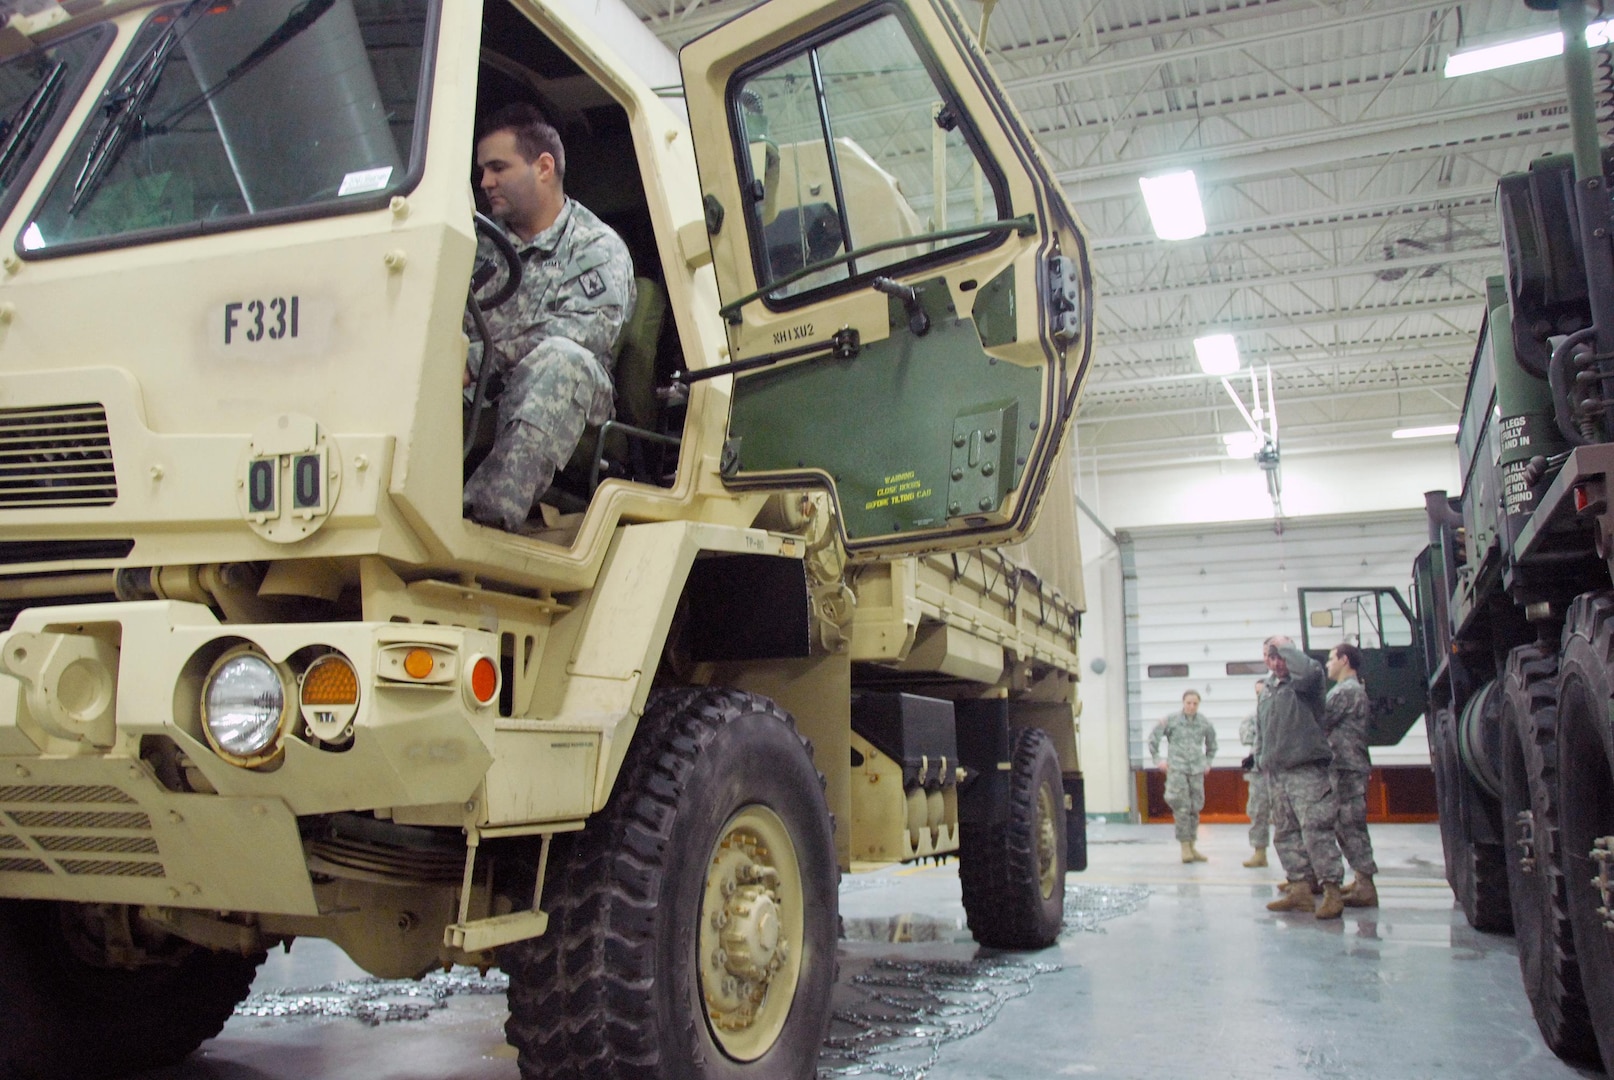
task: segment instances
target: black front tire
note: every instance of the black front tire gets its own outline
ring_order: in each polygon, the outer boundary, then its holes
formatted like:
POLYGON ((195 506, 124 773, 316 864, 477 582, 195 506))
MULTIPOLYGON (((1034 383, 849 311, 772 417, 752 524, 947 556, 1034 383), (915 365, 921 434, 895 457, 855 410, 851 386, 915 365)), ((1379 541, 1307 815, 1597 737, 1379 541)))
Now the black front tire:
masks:
POLYGON ((1516 941, 1525 990, 1544 1041, 1554 1053, 1568 1062, 1596 1065, 1600 1058, 1587 1009, 1566 903, 1566 886, 1559 847, 1557 653, 1536 644, 1513 649, 1508 658, 1501 715, 1502 817, 1505 856, 1516 941))
POLYGON ((525 1079, 811 1080, 830 1019, 830 996, 836 973, 838 865, 822 777, 788 716, 769 700, 733 690, 672 691, 654 696, 641 719, 609 804, 584 831, 555 839, 542 902, 550 917, 548 934, 501 951, 500 964, 510 976, 508 1035, 525 1079), (772 925, 788 944, 782 953, 771 944, 772 925))
POLYGON ((10 1080, 100 1080, 178 1063, 220 1031, 238 1003, 246 997, 263 953, 246 956, 214 952, 173 939, 164 942, 162 961, 132 969, 104 966, 90 959, 97 950, 77 928, 92 924, 76 917, 82 910, 76 905, 56 902, 0 900, 0 1076, 10 1080))
POLYGON ((1605 1067, 1614 1066, 1614 935, 1597 909, 1614 907, 1614 864, 1597 861, 1599 840, 1606 849, 1614 846, 1614 801, 1614 725, 1609 710, 1614 701, 1614 593, 1602 592, 1580 596, 1571 606, 1566 622, 1559 680, 1559 832, 1568 911, 1588 1014, 1605 1067))
POLYGON ((981 945, 1005 949, 1040 949, 1055 943, 1063 926, 1067 848, 1064 797, 1059 760, 1051 738, 1041 729, 1023 728, 1013 733, 1007 819, 996 823, 962 823, 959 841, 959 874, 969 930, 981 945))

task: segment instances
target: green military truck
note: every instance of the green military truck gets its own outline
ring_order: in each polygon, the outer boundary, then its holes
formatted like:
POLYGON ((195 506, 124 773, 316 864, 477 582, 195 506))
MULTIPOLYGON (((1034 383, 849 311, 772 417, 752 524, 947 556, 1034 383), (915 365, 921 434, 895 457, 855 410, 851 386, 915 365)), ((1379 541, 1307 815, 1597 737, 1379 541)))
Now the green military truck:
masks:
POLYGON ((1611 156, 1598 143, 1583 9, 1578 2, 1561 7, 1574 153, 1541 158, 1498 183, 1497 204, 1506 274, 1492 279, 1458 433, 1462 493, 1428 495, 1429 545, 1414 565, 1415 590, 1429 680, 1428 727, 1448 880, 1475 929, 1515 933, 1525 988, 1543 1038, 1558 1055, 1573 1064, 1614 1066, 1614 702, 1614 601, 1609 486, 1614 467, 1614 248, 1609 244, 1611 156))
POLYGON ((0 905, 0 1076, 107 1077, 178 1060, 222 1027, 269 947, 323 936, 377 976, 417 976, 443 963, 501 967, 510 977, 508 1033, 524 1076, 811 1077, 830 1015, 840 873, 851 866, 957 853, 970 927, 985 945, 1040 948, 1059 933, 1066 871, 1084 863, 1076 693, 1080 590, 1063 445, 1091 354, 1091 299, 1084 239, 1059 189, 950 0, 771 0, 684 49, 686 123, 570 12, 533 0, 45 0, 12 8, 0 37, 0 905), (512 101, 536 102, 566 137, 568 191, 615 228, 633 254, 639 294, 616 360, 617 419, 592 433, 523 530, 500 532, 462 519, 462 484, 479 445, 461 399, 470 327, 512 291, 499 271, 476 291, 475 120, 512 101), (1045 498, 1068 517, 1032 539, 1068 549, 1051 563, 1004 553, 1029 535, 1045 498))

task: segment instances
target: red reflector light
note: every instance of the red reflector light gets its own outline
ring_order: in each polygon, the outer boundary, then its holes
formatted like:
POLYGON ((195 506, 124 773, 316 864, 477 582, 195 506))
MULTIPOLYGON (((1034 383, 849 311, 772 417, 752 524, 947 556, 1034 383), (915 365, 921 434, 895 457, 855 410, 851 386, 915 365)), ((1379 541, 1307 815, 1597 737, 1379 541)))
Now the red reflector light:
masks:
POLYGON ((1577 486, 1574 490, 1575 508, 1577 512, 1585 511, 1589 504, 1589 500, 1584 487, 1577 486))
POLYGON ((498 671, 492 660, 485 656, 477 659, 471 671, 471 688, 473 695, 478 702, 485 705, 492 701, 498 690, 498 671))

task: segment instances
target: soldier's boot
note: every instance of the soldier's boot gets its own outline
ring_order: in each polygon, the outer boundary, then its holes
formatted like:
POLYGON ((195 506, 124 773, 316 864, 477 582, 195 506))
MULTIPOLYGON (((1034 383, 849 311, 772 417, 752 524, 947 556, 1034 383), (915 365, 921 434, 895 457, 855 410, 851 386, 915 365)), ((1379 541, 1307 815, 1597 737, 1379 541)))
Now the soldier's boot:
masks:
POLYGON ((1242 863, 1243 866, 1249 868, 1263 868, 1269 866, 1265 846, 1254 850, 1253 855, 1242 863))
POLYGON ((1195 862, 1193 846, 1191 841, 1181 841, 1181 859, 1182 863, 1187 864, 1195 862))
POLYGON ((1362 873, 1358 871, 1355 875, 1355 880, 1349 888, 1341 890, 1345 907, 1378 907, 1378 897, 1372 875, 1362 873))
POLYGON ((1197 841, 1190 841, 1188 847, 1192 857, 1192 861, 1199 862, 1209 862, 1208 858, 1198 851, 1197 846, 1197 841))
POLYGON ((1285 888, 1285 896, 1266 905, 1267 910, 1277 912, 1288 912, 1309 913, 1315 910, 1314 900, 1308 883, 1304 880, 1288 882, 1285 888))
POLYGON ((1321 902, 1316 904, 1314 911, 1315 918, 1322 920, 1341 918, 1345 904, 1338 883, 1326 882, 1323 886, 1323 896, 1321 902))

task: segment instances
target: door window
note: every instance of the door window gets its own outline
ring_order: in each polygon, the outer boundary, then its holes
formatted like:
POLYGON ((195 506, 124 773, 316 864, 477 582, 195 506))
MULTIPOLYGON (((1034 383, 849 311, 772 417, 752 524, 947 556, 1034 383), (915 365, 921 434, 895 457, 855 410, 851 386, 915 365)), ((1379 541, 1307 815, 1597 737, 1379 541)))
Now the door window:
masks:
POLYGON ((1001 179, 983 166, 960 108, 940 88, 897 15, 887 12, 842 35, 819 41, 786 57, 771 56, 737 79, 733 113, 749 158, 741 163, 754 263, 758 279, 772 302, 813 295, 960 247, 990 245, 998 238, 976 232, 959 237, 922 239, 926 234, 1006 217, 1001 179))

